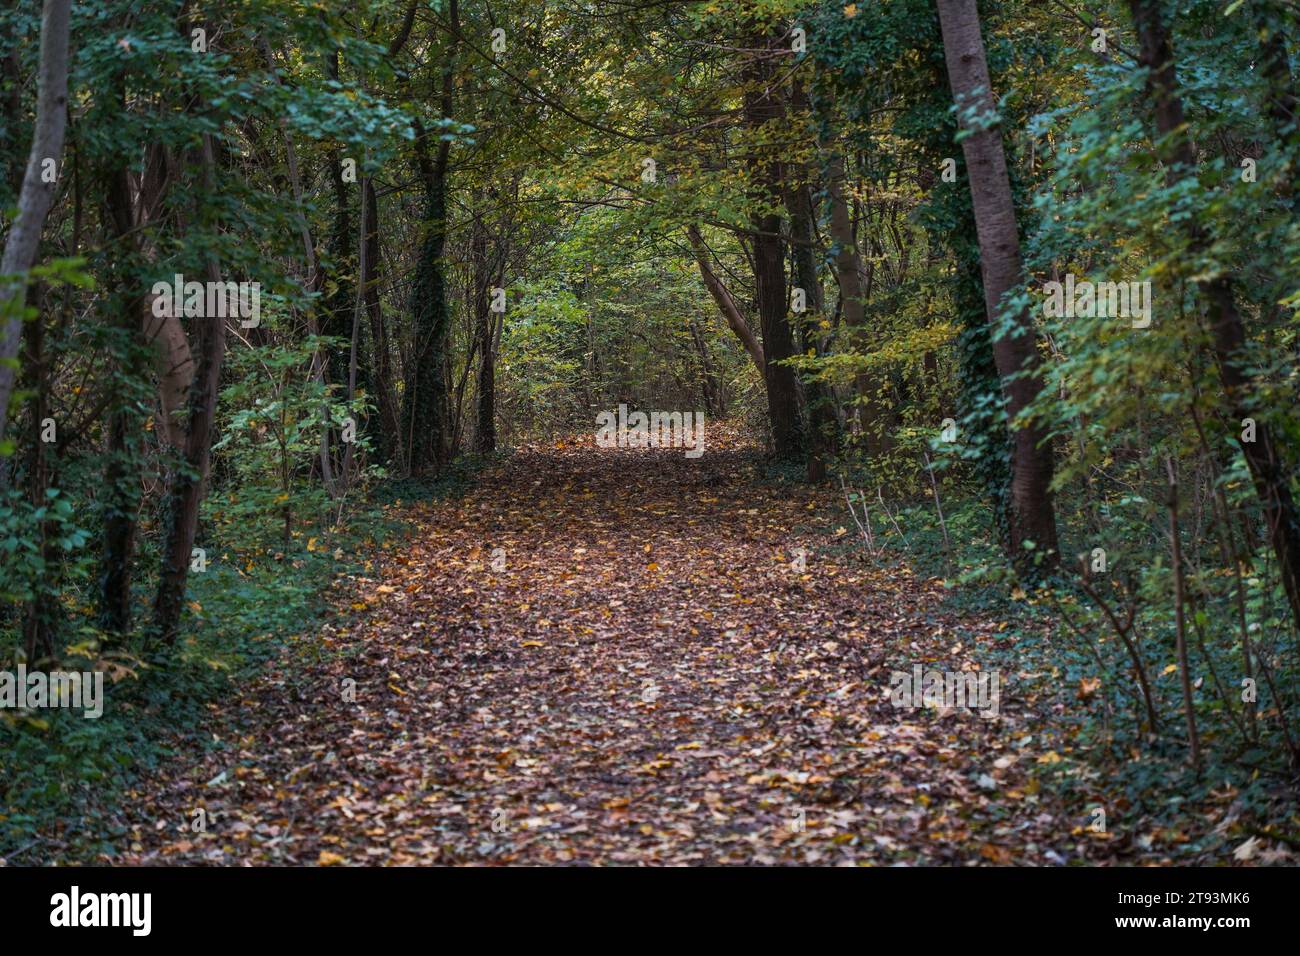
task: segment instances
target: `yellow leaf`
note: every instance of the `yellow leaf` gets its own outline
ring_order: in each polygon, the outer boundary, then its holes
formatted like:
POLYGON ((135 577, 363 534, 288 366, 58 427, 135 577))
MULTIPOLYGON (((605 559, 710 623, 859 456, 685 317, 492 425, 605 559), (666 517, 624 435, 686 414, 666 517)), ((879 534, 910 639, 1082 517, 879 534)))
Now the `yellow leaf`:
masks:
POLYGON ((305 548, 310 552, 314 551, 316 547, 317 539, 316 537, 310 537, 305 548))
POLYGON ((856 16, 857 12, 857 6, 855 3, 847 5, 843 8, 844 15, 848 18, 852 18, 856 16))
POLYGON ((319 855, 318 862, 318 866, 332 866, 346 864, 346 859, 342 856, 330 851, 322 850, 319 855))

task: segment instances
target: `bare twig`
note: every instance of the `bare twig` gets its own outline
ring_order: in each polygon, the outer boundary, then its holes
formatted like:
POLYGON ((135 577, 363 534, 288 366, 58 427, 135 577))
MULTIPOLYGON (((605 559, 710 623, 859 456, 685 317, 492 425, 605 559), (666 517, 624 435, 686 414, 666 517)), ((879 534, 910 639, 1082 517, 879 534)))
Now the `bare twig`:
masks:
POLYGON ((1178 486, 1172 458, 1166 457, 1165 462, 1169 486, 1168 507, 1170 524, 1171 558, 1175 582, 1175 617, 1176 651, 1179 667, 1191 762, 1198 770, 1200 766, 1199 742, 1196 724, 1185 634, 1185 586, 1178 512, 1178 486))

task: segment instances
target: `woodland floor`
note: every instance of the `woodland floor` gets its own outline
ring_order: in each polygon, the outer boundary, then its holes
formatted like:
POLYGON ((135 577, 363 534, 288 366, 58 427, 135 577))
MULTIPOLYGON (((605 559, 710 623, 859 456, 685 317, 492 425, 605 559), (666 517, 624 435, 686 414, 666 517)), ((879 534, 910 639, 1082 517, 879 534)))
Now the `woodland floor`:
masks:
POLYGON ((527 447, 491 466, 464 497, 409 507, 410 540, 375 561, 370 577, 343 582, 334 623, 293 640, 278 661, 220 705, 211 729, 227 748, 183 757, 125 801, 130 838, 117 863, 820 863, 1059 863, 1110 857, 1115 847, 1088 838, 1086 807, 1055 807, 1031 777, 1046 752, 1041 716, 1016 695, 1016 675, 1004 675, 1000 717, 990 721, 966 712, 895 708, 889 702, 889 673, 920 663, 956 671, 1007 638, 1002 623, 945 609, 941 584, 856 558, 833 531, 846 517, 833 491, 758 479, 758 452, 715 430, 704 457, 689 461, 680 450, 599 450, 587 442, 527 447), (199 806, 209 814, 206 833, 187 828, 199 806), (809 549, 805 572, 792 569, 793 548, 809 549), (505 570, 492 570, 493 548, 505 549, 505 570), (346 678, 356 680, 356 703, 344 701, 346 678))

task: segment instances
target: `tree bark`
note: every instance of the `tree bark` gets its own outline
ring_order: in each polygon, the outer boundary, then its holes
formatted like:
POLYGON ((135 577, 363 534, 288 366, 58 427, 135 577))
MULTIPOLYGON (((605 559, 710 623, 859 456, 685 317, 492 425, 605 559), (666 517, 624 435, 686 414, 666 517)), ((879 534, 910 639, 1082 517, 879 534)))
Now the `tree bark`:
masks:
MULTIPOLYGON (((402 427, 411 472, 441 472, 451 455, 450 377, 447 372, 446 349, 451 324, 444 256, 447 234, 446 215, 450 141, 441 139, 435 160, 429 161, 427 133, 417 121, 416 153, 425 190, 425 234, 418 257, 412 299, 415 346, 405 380, 402 427)), ((444 119, 450 117, 454 106, 454 71, 460 31, 457 0, 449 0, 450 41, 443 73, 441 106, 444 119)))
MULTIPOLYGON (((996 327, 1003 297, 1019 285, 1022 274, 1016 219, 1005 155, 999 130, 982 125, 995 107, 975 0, 937 0, 950 84, 961 124, 967 134, 962 143, 979 242, 986 309, 990 326, 996 327)), ((1024 310, 1014 320, 1014 331, 994 341, 994 356, 1003 387, 1012 436, 1012 467, 1009 533, 1013 561, 1022 572, 1032 572, 1037 562, 1025 546, 1031 542, 1041 562, 1056 564, 1058 547, 1052 496, 1053 452, 1043 430, 1035 424, 1016 423, 1016 419, 1040 392, 1039 359, 1031 316, 1024 310)))
POLYGON ((746 70, 746 87, 743 99, 744 116, 752 136, 755 173, 753 198, 760 209, 750 216, 756 234, 752 237, 756 294, 765 359, 764 372, 768 403, 768 414, 775 458, 794 461, 803 455, 803 440, 795 370, 782 362, 795 354, 793 333, 789 321, 780 212, 782 175, 781 164, 773 146, 764 142, 770 124, 779 123, 784 112, 773 75, 772 60, 775 41, 771 35, 763 35, 754 43, 760 52, 752 56, 746 70))
MULTIPOLYGON (((811 168, 805 164, 789 167, 792 181, 787 183, 785 202, 791 225, 792 252, 796 284, 804 290, 806 311, 797 331, 802 352, 817 351, 817 325, 824 314, 824 297, 817 262, 815 211, 812 198, 811 168)), ((838 424, 829 389, 814 379, 806 379, 803 383, 808 423, 808 448, 807 477, 809 481, 823 481, 827 475, 827 459, 837 450, 838 424)), ((796 83, 792 95, 792 106, 807 109, 807 100, 801 86, 796 83)))
POLYGON ((708 250, 697 225, 691 225, 686 230, 705 286, 714 299, 727 323, 749 355, 760 375, 765 375, 766 366, 762 346, 758 341, 730 291, 714 271, 710 262, 708 250))
MULTIPOLYGON (((834 250, 835 273, 840 292, 840 307, 845 326, 864 350, 870 345, 866 327, 865 306, 869 293, 862 281, 863 268, 852 226, 852 219, 846 193, 847 178, 843 154, 837 151, 830 156, 827 165, 827 191, 829 210, 829 228, 834 250)), ((888 436, 883 434, 888 414, 881 401, 879 376, 864 370, 855 377, 851 427, 862 436, 868 454, 878 454, 889 448, 888 436)))
POLYGON ((843 156, 837 152, 831 156, 828 162, 827 184, 830 216, 830 233, 834 247, 834 258, 841 299, 841 310, 846 325, 855 330, 864 326, 865 298, 861 281, 860 261, 854 239, 845 190, 846 175, 843 156))
POLYGON ((474 271, 473 284, 473 300, 477 334, 480 344, 480 360, 477 389, 476 451, 480 454, 491 454, 496 450, 495 403, 495 325, 489 306, 490 265, 488 254, 488 236, 480 216, 474 220, 471 253, 474 271))
MULTIPOLYGON (((188 414, 183 463, 174 473, 167 501, 161 572, 153 606, 153 631, 168 645, 174 642, 180 620, 203 492, 210 462, 211 433, 214 420, 221 367, 224 355, 226 321, 215 316, 198 319, 196 372, 188 395, 188 414)), ((205 192, 210 195, 215 189, 215 157, 211 134, 204 134, 200 157, 205 192)), ((213 255, 209 255, 205 267, 208 282, 220 282, 219 264, 213 255)))
POLYGON ((107 188, 108 220, 119 252, 113 262, 115 295, 112 299, 124 357, 109 384, 113 392, 103 490, 101 496, 104 518, 103 553, 100 577, 99 614, 101 625, 110 633, 123 634, 131 625, 131 571, 134 554, 139 499, 137 469, 139 458, 139 421, 132 409, 132 385, 140 371, 135 367, 133 341, 140 332, 139 317, 145 298, 132 292, 130 274, 138 249, 134 237, 137 220, 128 169, 120 168, 111 172, 107 188))
POLYGON ((22 316, 27 274, 35 262, 46 216, 58 182, 42 182, 45 160, 52 159, 57 169, 62 156, 67 120, 67 90, 69 63, 69 27, 71 0, 45 0, 43 7, 37 109, 34 134, 18 202, 18 211, 0 258, 0 276, 11 277, 0 283, 0 440, 3 436, 16 373, 11 360, 17 356, 21 341, 22 316))

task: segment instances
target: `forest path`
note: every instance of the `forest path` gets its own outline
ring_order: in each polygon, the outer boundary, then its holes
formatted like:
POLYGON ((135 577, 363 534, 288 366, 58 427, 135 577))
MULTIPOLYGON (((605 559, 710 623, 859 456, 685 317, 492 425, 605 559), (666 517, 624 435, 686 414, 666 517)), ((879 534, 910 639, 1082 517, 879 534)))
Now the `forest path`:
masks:
POLYGON ((295 641, 282 658, 224 708, 226 750, 189 758, 128 801, 136 841, 118 862, 358 863, 1059 862, 1079 821, 1055 819, 1038 804, 1024 770, 1033 761, 1024 716, 1004 684, 999 718, 890 705, 889 675, 917 664, 957 671, 1002 637, 998 623, 942 611, 939 584, 821 549, 836 539, 824 529, 846 518, 832 491, 756 481, 757 453, 715 432, 704 456, 690 461, 681 450, 627 450, 560 443, 524 449, 485 473, 464 498, 415 506, 413 539, 358 584, 357 613, 295 641), (195 806, 207 808, 207 831, 187 831, 195 806), (808 548, 806 571, 793 569, 794 547, 808 548), (355 704, 340 690, 355 679, 355 704))

